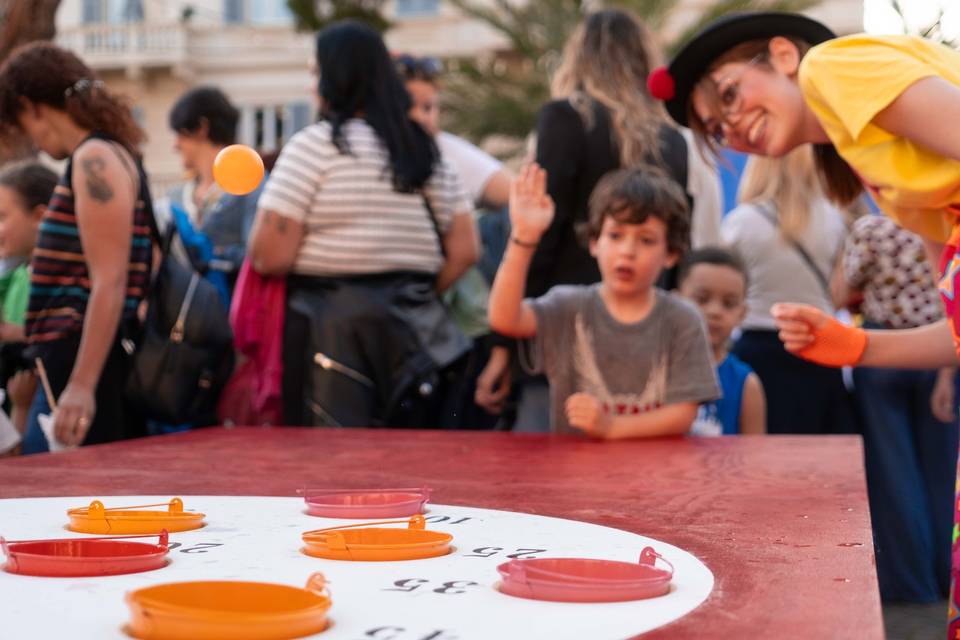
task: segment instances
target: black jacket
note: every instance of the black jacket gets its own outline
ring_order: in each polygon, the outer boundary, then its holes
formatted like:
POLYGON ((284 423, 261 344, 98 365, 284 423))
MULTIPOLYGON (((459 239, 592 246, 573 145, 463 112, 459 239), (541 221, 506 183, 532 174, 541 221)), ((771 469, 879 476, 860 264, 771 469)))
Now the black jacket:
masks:
MULTIPOLYGON (((581 115, 567 99, 546 103, 539 113, 537 127, 537 161, 547 172, 547 190, 556 205, 555 218, 543 236, 533 257, 527 281, 526 296, 534 297, 542 295, 557 284, 593 284, 601 279, 596 261, 577 237, 577 228, 587 221, 589 196, 603 175, 620 167, 620 153, 612 136, 609 114, 602 105, 594 102, 593 125, 588 131, 581 115)), ((662 166, 686 192, 687 187, 688 147, 682 135, 672 127, 664 126, 660 131, 662 166)))
POLYGON ((470 343, 453 322, 437 296, 433 275, 395 273, 344 278, 295 278, 288 289, 288 311, 305 319, 306 336, 284 336, 299 338, 303 346, 298 357, 305 359, 303 387, 304 423, 322 426, 427 426, 418 398, 428 398, 436 388, 438 373, 467 352, 470 343))

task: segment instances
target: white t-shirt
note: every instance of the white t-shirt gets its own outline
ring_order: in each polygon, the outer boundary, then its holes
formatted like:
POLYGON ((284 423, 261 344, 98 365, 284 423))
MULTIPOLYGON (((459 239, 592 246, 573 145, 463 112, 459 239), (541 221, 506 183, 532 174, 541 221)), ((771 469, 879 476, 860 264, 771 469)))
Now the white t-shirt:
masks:
MULTIPOLYGON (((754 204, 741 204, 727 215, 722 224, 723 239, 736 250, 746 265, 749 281, 747 300, 748 312, 741 328, 771 330, 777 328, 769 309, 774 303, 789 302, 810 304, 827 313, 834 313, 832 301, 818 278, 796 248, 782 239, 779 227, 775 227, 754 204)), ((810 220, 800 242, 825 279, 829 282, 843 246, 846 230, 843 214, 823 197, 811 203, 810 220)))
POLYGON ((491 177, 502 169, 502 164, 492 156, 483 151, 468 141, 446 132, 440 132, 435 139, 443 158, 451 163, 459 175, 467 195, 475 205, 481 203, 484 190, 491 177))
POLYGON ((721 222, 723 215, 723 194, 718 169, 712 162, 708 162, 698 148, 689 129, 681 128, 680 132, 687 141, 688 151, 688 173, 686 190, 694 200, 691 216, 691 245, 694 249, 721 244, 721 222))
MULTIPOLYGON (((388 152, 373 129, 363 120, 353 119, 344 124, 343 131, 350 153, 341 153, 332 143, 332 126, 327 122, 316 123, 296 133, 283 148, 259 201, 259 207, 290 218, 304 225, 304 237, 292 271, 297 274, 325 276, 410 271, 434 274, 439 271, 443 261, 438 236, 420 193, 397 193, 393 188, 388 152)), ((457 174, 448 162, 441 160, 424 189, 442 233, 446 231, 454 214, 471 214, 472 208, 463 191, 457 174)))

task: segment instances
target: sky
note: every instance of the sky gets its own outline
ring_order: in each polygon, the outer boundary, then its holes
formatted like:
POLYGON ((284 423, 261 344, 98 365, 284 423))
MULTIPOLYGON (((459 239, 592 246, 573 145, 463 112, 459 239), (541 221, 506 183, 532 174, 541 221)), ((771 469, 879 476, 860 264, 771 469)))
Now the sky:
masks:
MULTIPOLYGON (((916 30, 930 25, 935 21, 939 11, 944 11, 943 27, 945 37, 950 38, 960 37, 960 0, 901 0, 900 4, 905 13, 908 26, 916 30)), ((864 29, 870 33, 903 33, 902 20, 893 9, 890 0, 864 0, 864 29)))

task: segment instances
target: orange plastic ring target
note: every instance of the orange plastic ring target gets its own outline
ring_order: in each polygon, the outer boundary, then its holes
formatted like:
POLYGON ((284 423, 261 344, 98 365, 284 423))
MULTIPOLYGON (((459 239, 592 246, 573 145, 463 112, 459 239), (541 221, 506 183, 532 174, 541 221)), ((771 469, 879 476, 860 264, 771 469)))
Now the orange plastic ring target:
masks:
POLYGON ((125 629, 130 636, 146 640, 271 640, 277 640, 306 636, 322 632, 328 625, 327 613, 332 604, 322 574, 315 573, 308 580, 305 588, 269 583, 233 581, 197 581, 161 584, 129 592, 125 598, 131 612, 131 620, 125 629))
POLYGON ((67 513, 70 520, 68 529, 74 532, 100 534, 158 534, 164 529, 171 533, 191 530, 203 527, 205 514, 201 513, 184 511, 183 501, 179 498, 173 498, 169 502, 163 503, 106 508, 101 500, 95 500, 87 507, 69 509, 67 513), (166 505, 167 510, 138 510, 166 505))
POLYGON ((393 520, 321 529, 301 534, 305 545, 302 549, 303 554, 326 559, 361 561, 394 561, 420 559, 442 556, 450 553, 450 546, 453 536, 447 533, 425 530, 425 521, 422 515, 416 515, 407 520, 393 520), (395 524, 408 524, 407 529, 381 528, 372 525, 395 524))

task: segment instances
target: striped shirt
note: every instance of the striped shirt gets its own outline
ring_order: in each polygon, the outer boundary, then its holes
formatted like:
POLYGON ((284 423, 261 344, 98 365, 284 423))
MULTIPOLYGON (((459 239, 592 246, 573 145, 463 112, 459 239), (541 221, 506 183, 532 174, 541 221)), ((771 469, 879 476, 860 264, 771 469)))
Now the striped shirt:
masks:
MULTIPOLYGON (((420 193, 397 193, 393 188, 388 152, 372 127, 363 120, 351 119, 342 129, 350 153, 341 153, 332 143, 332 126, 327 122, 316 123, 298 132, 283 148, 260 199, 259 208, 290 218, 304 225, 304 237, 292 271, 297 274, 321 276, 349 275, 407 271, 436 274, 443 261, 437 234, 420 193)), ((433 210, 442 234, 446 231, 454 214, 472 212, 457 173, 444 161, 438 163, 424 190, 433 210)))
MULTIPOLYGON (((30 299, 26 315, 25 332, 29 343, 44 343, 78 334, 82 331, 84 318, 90 294, 90 278, 75 210, 72 186, 72 158, 68 161, 64 174, 56 188, 41 222, 31 264, 30 299)), ((137 308, 145 293, 150 271, 151 249, 150 227, 147 216, 153 213, 144 204, 150 201, 149 187, 141 169, 139 194, 133 214, 133 225, 128 276, 122 319, 130 320, 136 317, 137 308)), ((86 240, 97 240, 95 236, 86 240)))

